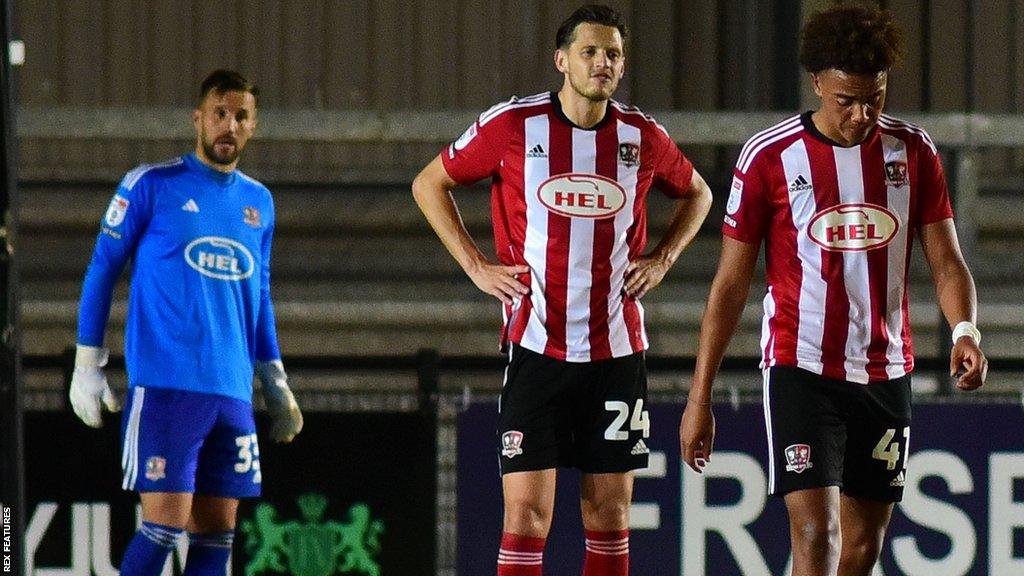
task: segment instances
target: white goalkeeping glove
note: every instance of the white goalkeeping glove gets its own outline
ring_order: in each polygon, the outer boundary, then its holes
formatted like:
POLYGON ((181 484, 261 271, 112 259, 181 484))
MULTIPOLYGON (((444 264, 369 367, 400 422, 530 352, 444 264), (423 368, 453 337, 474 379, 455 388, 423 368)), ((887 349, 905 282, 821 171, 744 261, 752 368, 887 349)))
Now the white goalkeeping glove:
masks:
POLYGON ((120 403, 109 387, 103 368, 107 363, 109 351, 104 348, 81 345, 77 345, 75 362, 69 394, 69 398, 75 414, 88 426, 98 428, 102 426, 101 403, 112 413, 120 410, 120 403))
POLYGON ((271 426, 270 435, 275 442, 284 443, 290 442, 301 430, 303 426, 303 417, 292 392, 287 385, 287 378, 281 360, 257 361, 256 366, 256 372, 261 383, 262 394, 271 418, 271 426))

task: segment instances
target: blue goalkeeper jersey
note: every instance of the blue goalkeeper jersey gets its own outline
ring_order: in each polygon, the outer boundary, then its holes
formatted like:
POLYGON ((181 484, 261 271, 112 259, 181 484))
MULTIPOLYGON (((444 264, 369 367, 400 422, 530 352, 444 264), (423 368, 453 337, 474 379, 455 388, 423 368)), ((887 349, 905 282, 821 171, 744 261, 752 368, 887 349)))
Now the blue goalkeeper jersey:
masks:
POLYGON ((161 164, 141 166, 125 175, 103 218, 91 261, 86 273, 79 310, 78 343, 101 347, 115 284, 127 261, 132 260, 125 344, 125 356, 130 386, 158 387, 224 395, 251 402, 254 361, 280 358, 269 286, 271 245, 274 222, 274 207, 269 189, 239 171, 224 174, 203 164, 193 153, 161 164))

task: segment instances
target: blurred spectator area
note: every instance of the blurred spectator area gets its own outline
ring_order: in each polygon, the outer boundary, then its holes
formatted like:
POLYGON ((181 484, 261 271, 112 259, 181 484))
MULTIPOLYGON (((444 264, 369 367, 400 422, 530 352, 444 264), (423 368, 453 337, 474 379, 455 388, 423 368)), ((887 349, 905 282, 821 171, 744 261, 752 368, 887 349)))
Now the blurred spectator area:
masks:
MULTIPOLYGON (((22 348, 26 354, 58 354, 73 343, 78 293, 100 219, 122 174, 139 163, 159 161, 193 149, 190 113, 199 81, 215 67, 237 68, 261 85, 258 135, 243 155, 241 169, 272 187, 278 212, 273 283, 281 345, 286 356, 406 355, 427 346, 446 354, 495 356, 500 319, 498 302, 477 291, 438 242, 412 201, 408 185, 416 171, 463 131, 482 110, 515 94, 529 95, 561 85, 551 63, 554 31, 571 8, 555 0, 477 2, 468 0, 284 1, 239 0, 230 2, 15 0, 15 36, 26 42, 26 63, 15 70, 20 193, 17 256, 21 271, 22 348)), ((639 106, 661 121, 713 186, 716 204, 699 238, 658 289, 645 299, 653 355, 688 356, 695 354, 701 312, 717 262, 721 218, 733 164, 746 137, 814 103, 797 61, 798 26, 809 11, 830 3, 811 0, 609 1, 624 11, 633 31, 627 46, 627 72, 616 98, 639 106)), ((888 112, 926 127, 942 151, 955 200, 961 241, 977 280, 985 348, 992 357, 1024 359, 1024 176, 1024 121, 1019 115, 1024 97, 1024 12, 1016 1, 905 0, 885 2, 907 32, 905 62, 890 76, 888 112)), ((917 245, 912 277, 912 320, 918 355, 942 356, 946 344, 929 274, 917 245)), ((488 189, 482 186, 458 191, 456 198, 473 236, 491 254, 488 189)), ((757 277, 731 355, 757 354, 764 277, 757 277)), ((108 346, 121 351, 126 287, 121 282, 108 331, 108 346)), ((670 212, 670 204, 654 191, 651 197, 651 238, 657 240, 670 212)), ((27 370, 28 387, 54 388, 61 384, 51 370, 27 370)), ((315 383, 296 372, 298 388, 315 383)), ((386 386, 378 375, 368 386, 386 386)))

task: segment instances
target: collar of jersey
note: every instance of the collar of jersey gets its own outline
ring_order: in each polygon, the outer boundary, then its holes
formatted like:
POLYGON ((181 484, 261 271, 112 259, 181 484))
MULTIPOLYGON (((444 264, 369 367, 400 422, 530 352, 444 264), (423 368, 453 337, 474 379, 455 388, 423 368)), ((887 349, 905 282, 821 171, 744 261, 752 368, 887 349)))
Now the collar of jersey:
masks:
POLYGON ((189 165, 190 169, 208 178, 218 185, 224 187, 229 186, 235 182, 236 176, 235 170, 225 173, 214 169, 208 166, 198 159, 194 151, 184 156, 185 161, 189 165))
POLYGON ((861 142, 847 146, 837 142, 820 132, 815 125, 811 117, 814 111, 805 111, 801 116, 801 123, 811 136, 820 141, 830 146, 842 148, 853 148, 864 144, 870 141, 877 132, 878 128, 877 123, 872 128, 861 142))
POLYGON ((612 116, 611 109, 611 101, 609 100, 604 117, 592 127, 586 128, 577 125, 570 120, 565 114, 562 108, 557 92, 551 92, 551 100, 554 112, 557 118, 571 127, 581 130, 597 131, 606 125, 612 116))

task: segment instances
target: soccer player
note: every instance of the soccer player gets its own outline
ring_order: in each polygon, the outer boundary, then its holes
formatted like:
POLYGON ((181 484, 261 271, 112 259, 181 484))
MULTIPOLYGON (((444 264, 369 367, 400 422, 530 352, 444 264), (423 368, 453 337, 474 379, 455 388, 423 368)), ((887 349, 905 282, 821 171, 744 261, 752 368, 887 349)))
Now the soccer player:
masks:
POLYGON ((743 308, 762 241, 765 245, 767 290, 764 299, 763 338, 764 404, 769 446, 769 491, 785 499, 790 521, 794 575, 869 575, 877 560, 894 503, 902 498, 910 427, 911 374, 914 362, 908 314, 907 272, 913 238, 918 237, 931 270, 940 307, 954 334, 949 368, 961 390, 974 390, 984 383, 987 367, 976 325, 976 286, 959 250, 943 169, 933 142, 921 128, 883 114, 889 71, 900 57, 901 35, 889 12, 857 7, 838 7, 813 15, 803 29, 800 62, 810 74, 821 106, 756 134, 741 151, 727 203, 721 258, 704 313, 695 374, 680 429, 681 450, 686 463, 699 473, 713 452, 714 422, 710 401, 711 384, 743 308))
POLYGON ((497 568, 500 576, 541 575, 543 548, 552 517, 557 467, 575 467, 582 471, 582 513, 586 537, 585 576, 626 575, 628 570, 628 513, 635 469, 645 467, 648 461, 645 354, 648 345, 640 299, 657 285, 697 232, 710 206, 710 189, 660 125, 635 108, 610 100, 624 72, 626 28, 618 12, 603 6, 583 6, 562 23, 555 37, 554 65, 565 77, 560 90, 509 100, 486 111, 419 174, 412 186, 415 199, 443 243, 478 288, 503 302, 502 346, 510 355, 499 406, 498 445, 506 514, 497 568), (492 177, 492 210, 497 263, 480 252, 461 221, 451 189, 492 177), (664 238, 646 254, 647 193, 652 184, 677 202, 664 238))
POLYGON ((302 429, 302 415, 288 386, 278 347, 269 284, 274 208, 268 189, 236 169, 239 157, 256 126, 256 87, 236 72, 217 70, 204 79, 192 118, 196 133, 195 152, 160 164, 139 166, 124 177, 102 221, 93 256, 85 277, 79 312, 78 344, 70 398, 75 413, 90 427, 101 426, 101 403, 113 412, 119 407, 102 371, 109 354, 102 344, 114 285, 127 260, 133 260, 125 341, 129 397, 123 420, 123 489, 139 491, 144 522, 126 550, 120 569, 123 576, 154 576, 160 573, 174 543, 186 528, 190 537, 185 576, 225 574, 232 543, 239 497, 258 497, 261 485, 259 451, 251 403, 254 365, 272 419, 271 438, 288 443, 302 429))

